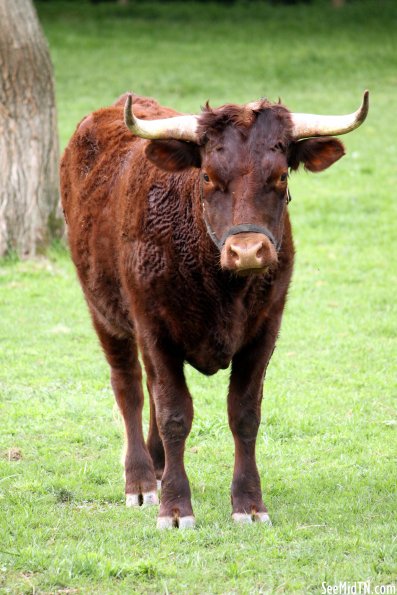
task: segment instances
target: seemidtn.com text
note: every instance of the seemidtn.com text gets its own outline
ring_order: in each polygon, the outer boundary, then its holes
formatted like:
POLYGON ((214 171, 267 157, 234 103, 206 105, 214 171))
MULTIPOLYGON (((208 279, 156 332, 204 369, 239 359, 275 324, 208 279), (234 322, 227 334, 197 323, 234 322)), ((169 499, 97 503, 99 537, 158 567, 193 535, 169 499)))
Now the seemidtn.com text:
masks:
POLYGON ((396 584, 374 584, 369 581, 357 581, 353 582, 341 581, 332 585, 323 582, 322 585, 321 595, 397 595, 397 588, 396 584))

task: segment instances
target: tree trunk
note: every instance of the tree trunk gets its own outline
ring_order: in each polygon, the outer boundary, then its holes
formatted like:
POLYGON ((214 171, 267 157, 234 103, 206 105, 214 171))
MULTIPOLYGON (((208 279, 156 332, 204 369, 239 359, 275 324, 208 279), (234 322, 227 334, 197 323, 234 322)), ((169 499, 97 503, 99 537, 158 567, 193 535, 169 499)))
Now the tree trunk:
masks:
POLYGON ((53 73, 48 47, 31 0, 0 0, 0 160, 1 172, 0 195, 0 256, 13 249, 21 256, 30 256, 41 250, 56 233, 60 233, 62 228, 59 203, 58 174, 59 151, 53 73))

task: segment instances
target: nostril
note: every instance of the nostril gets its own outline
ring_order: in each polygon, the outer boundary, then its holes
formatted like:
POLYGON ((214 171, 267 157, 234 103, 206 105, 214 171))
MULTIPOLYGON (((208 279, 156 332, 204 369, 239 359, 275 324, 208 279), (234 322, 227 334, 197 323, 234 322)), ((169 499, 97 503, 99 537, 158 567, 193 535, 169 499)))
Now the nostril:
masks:
POLYGON ((256 259, 259 261, 261 261, 264 256, 265 252, 263 242, 258 250, 257 249, 256 255, 256 259))
POLYGON ((232 244, 229 248, 229 253, 235 264, 239 264, 238 263, 240 259, 240 251, 239 247, 235 246, 232 244))

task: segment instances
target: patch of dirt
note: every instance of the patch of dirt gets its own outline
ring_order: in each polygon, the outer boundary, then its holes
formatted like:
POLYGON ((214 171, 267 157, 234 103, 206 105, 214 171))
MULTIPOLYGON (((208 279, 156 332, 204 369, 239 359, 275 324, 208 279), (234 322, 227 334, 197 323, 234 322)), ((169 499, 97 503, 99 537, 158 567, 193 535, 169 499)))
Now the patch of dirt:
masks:
POLYGON ((22 459, 22 452, 20 448, 16 447, 12 447, 6 451, 4 456, 10 461, 18 461, 22 459))

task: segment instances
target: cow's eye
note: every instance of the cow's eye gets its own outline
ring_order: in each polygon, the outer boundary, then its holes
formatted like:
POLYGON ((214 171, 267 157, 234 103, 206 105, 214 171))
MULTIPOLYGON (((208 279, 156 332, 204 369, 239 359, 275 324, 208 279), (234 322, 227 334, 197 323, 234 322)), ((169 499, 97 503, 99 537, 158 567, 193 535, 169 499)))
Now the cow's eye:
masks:
POLYGON ((286 173, 285 171, 284 173, 282 173, 280 177, 280 181, 283 182, 287 181, 288 175, 287 171, 286 173))
POLYGON ((203 178, 206 183, 210 182, 210 179, 207 173, 204 173, 203 176, 203 178))

